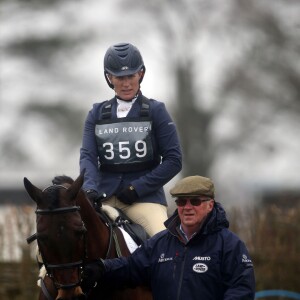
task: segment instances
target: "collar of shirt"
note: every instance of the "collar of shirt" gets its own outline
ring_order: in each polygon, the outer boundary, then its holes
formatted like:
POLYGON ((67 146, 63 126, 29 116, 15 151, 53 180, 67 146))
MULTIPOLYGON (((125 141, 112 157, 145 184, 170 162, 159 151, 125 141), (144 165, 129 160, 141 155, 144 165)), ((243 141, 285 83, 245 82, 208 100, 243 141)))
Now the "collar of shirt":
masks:
POLYGON ((135 101, 136 101, 137 97, 136 97, 129 101, 125 101, 117 98, 117 105, 118 103, 117 110, 117 117, 119 118, 126 117, 131 108, 135 101))
POLYGON ((188 237, 184 231, 181 225, 181 223, 179 227, 179 228, 182 235, 185 239, 187 242, 196 235, 197 232, 193 233, 190 238, 190 239, 188 237))

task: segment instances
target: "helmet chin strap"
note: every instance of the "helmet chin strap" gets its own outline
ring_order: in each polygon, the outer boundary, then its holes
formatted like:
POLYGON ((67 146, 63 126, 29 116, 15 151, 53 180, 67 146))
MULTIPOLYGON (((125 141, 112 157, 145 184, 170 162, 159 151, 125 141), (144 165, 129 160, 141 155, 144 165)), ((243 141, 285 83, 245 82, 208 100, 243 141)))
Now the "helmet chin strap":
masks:
POLYGON ((108 77, 108 73, 105 71, 104 70, 104 75, 106 80, 108 84, 111 89, 114 89, 114 86, 110 81, 108 77))

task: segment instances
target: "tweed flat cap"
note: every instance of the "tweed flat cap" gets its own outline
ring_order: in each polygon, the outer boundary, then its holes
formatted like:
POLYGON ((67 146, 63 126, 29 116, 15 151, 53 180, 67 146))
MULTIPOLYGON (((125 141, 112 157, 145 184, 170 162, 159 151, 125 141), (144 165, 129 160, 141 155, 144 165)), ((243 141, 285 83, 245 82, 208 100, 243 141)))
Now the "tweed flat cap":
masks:
POLYGON ((178 197, 189 196, 193 197, 198 196, 208 196, 212 198, 214 198, 214 185, 211 179, 206 177, 198 176, 200 175, 196 175, 194 176, 190 176, 182 179, 176 183, 174 187, 170 190, 170 194, 174 197, 178 197))

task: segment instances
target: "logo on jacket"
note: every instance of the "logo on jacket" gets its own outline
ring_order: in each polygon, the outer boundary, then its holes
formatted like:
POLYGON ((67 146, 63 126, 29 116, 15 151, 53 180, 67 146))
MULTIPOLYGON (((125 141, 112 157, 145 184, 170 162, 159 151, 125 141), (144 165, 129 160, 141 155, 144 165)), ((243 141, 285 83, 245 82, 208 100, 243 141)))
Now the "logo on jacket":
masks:
POLYGON ((159 264, 160 263, 173 260, 173 258, 172 257, 166 258, 165 259, 165 255, 163 252, 160 256, 160 258, 158 260, 159 264))
POLYGON ((202 263, 198 263, 193 266, 193 271, 199 273, 204 273, 208 270, 208 266, 206 264, 202 263))
POLYGON ((194 260, 205 261, 210 261, 211 259, 211 257, 209 256, 196 256, 192 259, 194 260))
POLYGON ((252 260, 248 258, 246 254, 243 254, 242 257, 242 261, 243 263, 252 264, 252 260))

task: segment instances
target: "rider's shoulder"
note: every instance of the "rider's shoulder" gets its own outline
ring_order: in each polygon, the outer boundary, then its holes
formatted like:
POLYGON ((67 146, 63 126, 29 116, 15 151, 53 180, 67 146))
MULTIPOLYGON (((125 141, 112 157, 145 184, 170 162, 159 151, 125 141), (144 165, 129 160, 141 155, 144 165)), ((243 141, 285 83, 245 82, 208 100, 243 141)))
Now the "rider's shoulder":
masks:
POLYGON ((150 98, 151 99, 148 99, 150 107, 150 111, 153 113, 160 111, 162 111, 166 110, 166 108, 165 103, 159 100, 154 99, 150 98))
POLYGON ((92 110, 97 110, 104 105, 108 104, 113 101, 112 100, 111 98, 110 100, 106 100, 99 102, 95 102, 92 107, 92 110))
POLYGON ((97 113, 98 113, 100 109, 102 109, 103 106, 110 103, 111 100, 103 100, 105 101, 97 102, 93 103, 92 107, 90 111, 92 114, 97 113))

